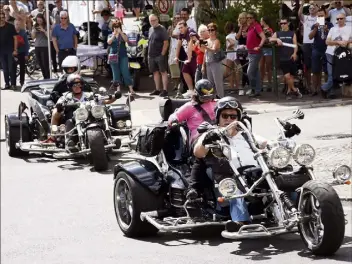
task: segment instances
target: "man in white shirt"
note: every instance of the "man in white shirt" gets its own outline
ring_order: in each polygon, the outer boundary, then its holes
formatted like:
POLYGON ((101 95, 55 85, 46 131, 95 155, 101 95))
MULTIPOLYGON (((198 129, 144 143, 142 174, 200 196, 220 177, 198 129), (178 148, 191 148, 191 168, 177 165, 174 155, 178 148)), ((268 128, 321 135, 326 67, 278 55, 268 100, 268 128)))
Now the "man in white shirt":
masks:
POLYGON ((352 43, 352 31, 350 26, 346 26, 346 16, 342 13, 337 15, 336 20, 337 18, 337 24, 335 27, 331 28, 328 34, 326 41, 327 46, 326 53, 327 64, 328 76, 328 81, 321 87, 324 97, 332 98, 333 96, 333 67, 332 62, 333 64, 333 58, 336 47, 346 47, 352 43))
POLYGON ((300 20, 303 25, 303 58, 306 71, 305 72, 305 77, 307 85, 307 89, 310 90, 311 82, 311 73, 312 51, 312 45, 314 41, 314 39, 309 39, 309 34, 313 25, 316 24, 317 18, 317 14, 318 8, 315 4, 311 4, 309 7, 309 11, 310 15, 303 15, 303 12, 304 0, 302 0, 300 8, 298 12, 298 14, 300 18, 300 20))
POLYGON ((328 12, 328 17, 330 17, 330 22, 335 26, 338 24, 336 19, 339 14, 343 14, 346 16, 350 16, 351 14, 351 10, 348 8, 343 6, 343 2, 342 0, 340 1, 332 1, 329 7, 328 12))
POLYGON ((188 27, 192 29, 196 32, 197 32, 197 26, 195 20, 192 18, 190 18, 190 13, 191 13, 189 9, 187 8, 182 8, 181 13, 181 19, 185 21, 186 22, 188 27))

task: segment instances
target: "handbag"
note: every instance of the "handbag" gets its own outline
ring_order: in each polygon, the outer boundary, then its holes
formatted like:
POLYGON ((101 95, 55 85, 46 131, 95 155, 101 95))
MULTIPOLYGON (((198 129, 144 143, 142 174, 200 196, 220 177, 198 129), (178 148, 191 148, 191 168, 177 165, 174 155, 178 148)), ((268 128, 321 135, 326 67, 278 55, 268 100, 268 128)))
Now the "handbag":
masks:
POLYGON ((108 54, 108 63, 118 63, 119 59, 118 53, 119 55, 120 41, 120 36, 121 38, 120 34, 117 40, 118 42, 117 51, 116 53, 112 53, 108 54))
POLYGON ((219 51, 214 53, 213 57, 215 62, 219 62, 223 61, 226 57, 226 52, 220 49, 219 51))

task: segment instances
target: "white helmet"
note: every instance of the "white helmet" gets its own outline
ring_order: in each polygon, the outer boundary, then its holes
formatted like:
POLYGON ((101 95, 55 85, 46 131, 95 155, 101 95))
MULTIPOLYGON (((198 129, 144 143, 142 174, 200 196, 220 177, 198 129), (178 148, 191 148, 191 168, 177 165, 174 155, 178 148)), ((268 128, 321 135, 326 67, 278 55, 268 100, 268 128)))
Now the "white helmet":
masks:
POLYGON ((61 64, 63 70, 64 70, 66 74, 71 74, 67 72, 67 68, 74 68, 74 72, 70 72, 79 74, 81 69, 80 62, 79 58, 76 56, 71 55, 69 56, 68 56, 63 60, 62 65, 61 64))

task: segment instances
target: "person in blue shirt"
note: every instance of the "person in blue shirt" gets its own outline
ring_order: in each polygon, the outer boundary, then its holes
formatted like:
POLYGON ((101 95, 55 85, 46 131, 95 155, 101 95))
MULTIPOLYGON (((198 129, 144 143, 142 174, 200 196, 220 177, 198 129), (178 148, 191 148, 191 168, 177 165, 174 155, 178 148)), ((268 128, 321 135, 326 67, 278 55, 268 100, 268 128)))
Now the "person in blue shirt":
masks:
POLYGON ((52 37, 53 43, 55 50, 58 55, 59 62, 60 68, 63 61, 67 56, 72 55, 76 55, 76 51, 78 43, 77 35, 77 31, 73 24, 68 22, 68 15, 67 11, 60 11, 60 24, 56 24, 53 29, 52 33, 52 37))
MULTIPOLYGON (((14 75, 13 79, 16 80, 16 78, 17 68, 19 64, 20 70, 20 85, 22 86, 24 85, 25 77, 25 69, 26 61, 28 60, 29 50, 29 43, 26 31, 23 29, 21 29, 21 23, 17 20, 15 20, 15 28, 18 35, 17 36, 17 56, 14 56, 13 71, 10 73, 14 75)), ((12 85, 16 87, 16 82, 12 85)))
POLYGON ((325 9, 319 8, 317 15, 318 18, 324 18, 325 22, 325 25, 321 25, 318 23, 314 24, 311 28, 311 32, 309 34, 309 39, 314 39, 312 47, 312 66, 313 80, 313 84, 311 88, 311 96, 316 96, 321 86, 321 74, 323 69, 326 77, 328 76, 327 72, 325 52, 327 47, 326 43, 326 39, 330 29, 333 27, 333 24, 325 20, 327 15, 325 9))
POLYGON ((112 30, 113 32, 110 36, 109 34, 107 43, 111 46, 108 57, 108 62, 111 67, 113 75, 113 85, 114 89, 119 89, 119 87, 122 83, 121 76, 122 76, 124 85, 129 87, 130 93, 133 95, 135 95, 132 84, 132 81, 129 70, 129 63, 127 54, 126 43, 128 39, 127 35, 122 31, 122 26, 121 22, 114 22, 112 25, 112 30))

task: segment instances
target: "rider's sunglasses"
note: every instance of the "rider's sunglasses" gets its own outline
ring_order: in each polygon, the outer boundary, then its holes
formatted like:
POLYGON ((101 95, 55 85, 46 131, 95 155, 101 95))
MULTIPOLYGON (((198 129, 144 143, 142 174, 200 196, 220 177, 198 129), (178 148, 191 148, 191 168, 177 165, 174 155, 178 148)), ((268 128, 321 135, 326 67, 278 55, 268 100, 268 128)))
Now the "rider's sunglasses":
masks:
POLYGON ((238 118, 238 115, 232 114, 227 114, 223 113, 222 115, 221 113, 221 117, 226 120, 226 119, 231 118, 229 119, 234 120, 238 118))

